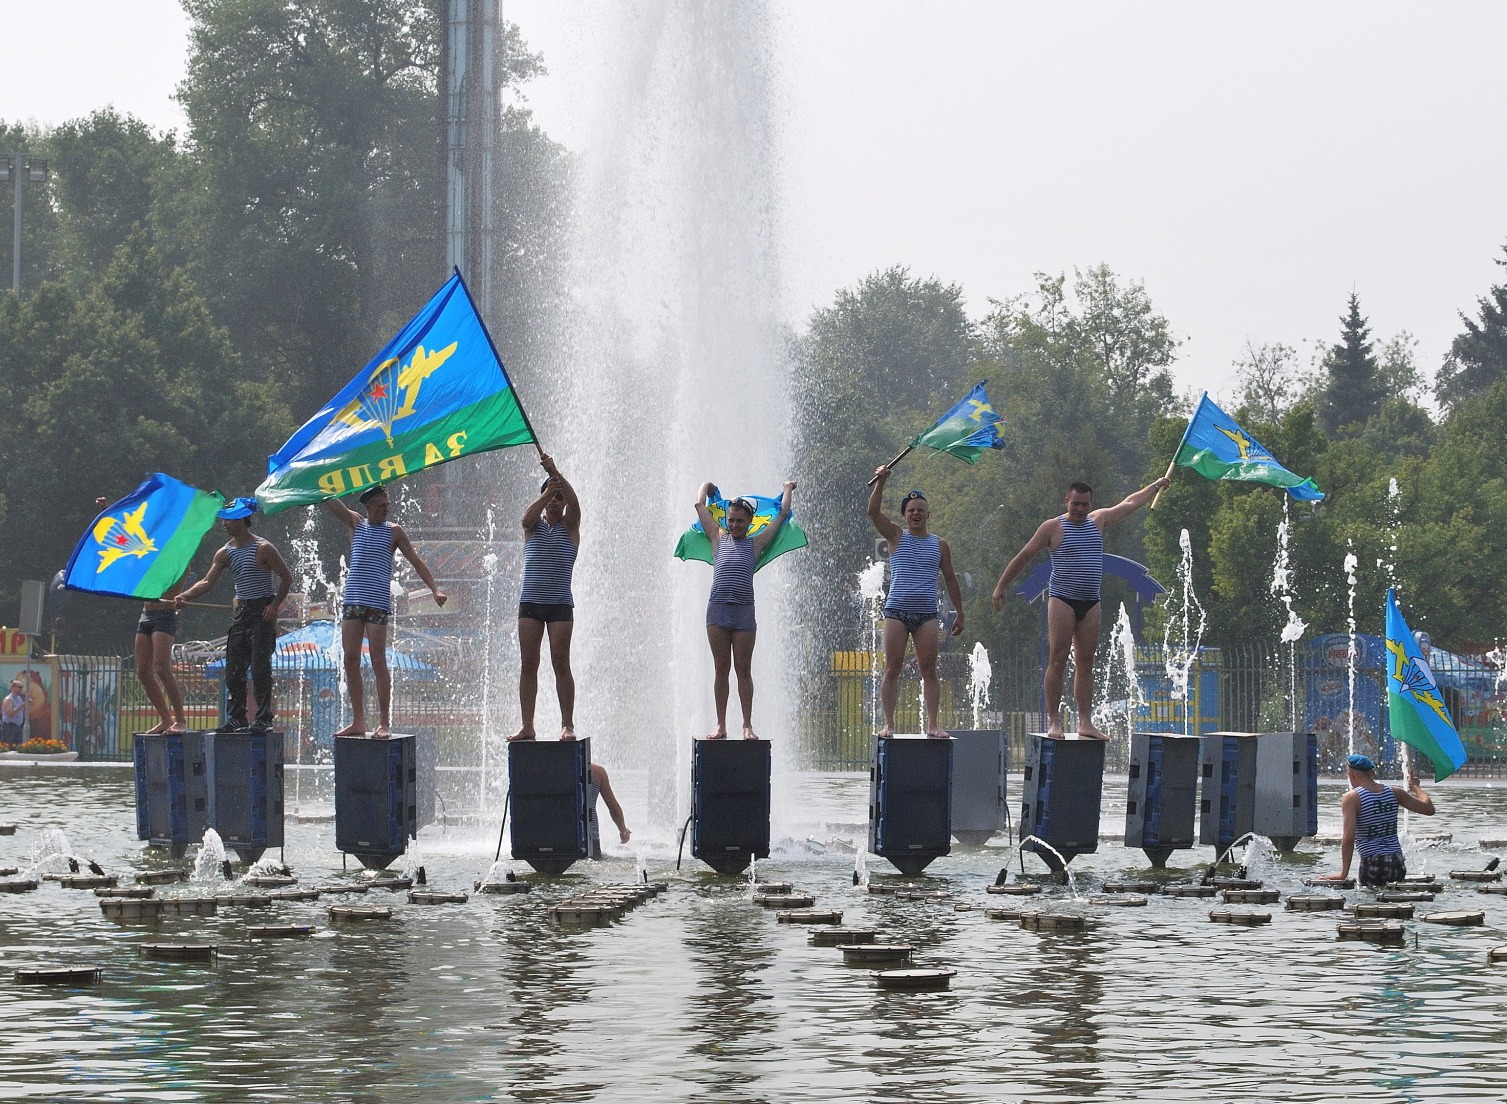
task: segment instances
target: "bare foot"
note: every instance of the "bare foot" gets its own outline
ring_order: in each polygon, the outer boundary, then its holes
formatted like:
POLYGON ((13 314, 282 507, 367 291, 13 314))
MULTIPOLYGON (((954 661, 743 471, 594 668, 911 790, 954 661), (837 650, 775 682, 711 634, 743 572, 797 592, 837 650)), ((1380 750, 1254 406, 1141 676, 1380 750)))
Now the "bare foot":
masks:
POLYGON ((573 726, 567 725, 562 727, 560 738, 561 741, 574 741, 576 737, 573 726))
POLYGON ((1077 733, 1080 738, 1093 739, 1103 741, 1109 741, 1109 736, 1105 734, 1090 722, 1080 724, 1077 733))
POLYGON ((1064 734, 1060 720, 1054 720, 1048 727, 1045 734, 1047 738, 1055 740, 1063 740, 1064 734))
POLYGON ((742 732, 742 737, 746 740, 758 740, 759 738, 749 725, 744 725, 742 732))
POLYGON ((876 734, 879 739, 889 739, 893 738, 894 733, 891 725, 887 724, 876 734))
POLYGON ((725 740, 727 736, 725 725, 719 725, 714 731, 706 736, 705 739, 712 740, 725 740))
POLYGON ((333 734, 335 737, 358 736, 365 736, 366 732, 364 724, 353 723, 338 731, 333 734))
POLYGON ((387 739, 391 737, 391 732, 388 725, 380 724, 372 735, 372 739, 387 739))
POLYGON ((507 742, 532 741, 536 739, 536 734, 533 728, 529 726, 524 726, 507 738, 507 742))
POLYGON ((158 724, 149 729, 145 730, 145 734, 153 735, 158 734, 162 734, 168 731, 168 722, 161 720, 158 724))
POLYGON ((927 732, 927 737, 933 739, 946 739, 950 738, 948 733, 944 730, 940 728, 935 728, 927 732))
POLYGON ((187 731, 185 721, 176 721, 163 730, 167 734, 180 734, 187 731))

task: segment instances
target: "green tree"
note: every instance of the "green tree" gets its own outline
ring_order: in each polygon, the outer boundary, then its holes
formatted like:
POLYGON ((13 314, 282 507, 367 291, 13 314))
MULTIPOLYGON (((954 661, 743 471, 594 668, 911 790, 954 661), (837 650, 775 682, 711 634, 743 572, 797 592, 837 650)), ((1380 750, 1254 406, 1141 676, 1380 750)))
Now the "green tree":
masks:
MULTIPOLYGON (((22 245, 21 286, 24 295, 46 280, 56 278, 62 270, 59 219, 53 200, 54 182, 41 183, 24 180, 22 190, 22 245)), ((49 171, 54 169, 51 136, 37 127, 0 122, 0 156, 22 152, 49 159, 49 171)), ((13 272, 13 211, 14 185, 7 181, 0 185, 0 210, 5 214, 0 220, 0 288, 10 289, 13 272)))
MULTIPOLYGON (((1507 283, 1495 285, 1478 302, 1478 317, 1474 319, 1459 314, 1465 330, 1454 339, 1443 365, 1436 378, 1435 392, 1441 402, 1450 409, 1464 399, 1483 392, 1507 376, 1507 283)), ((1507 268, 1507 260, 1499 258, 1494 263, 1507 268)))
POLYGON ((1342 329, 1340 342, 1331 347, 1323 362, 1324 385, 1318 407, 1320 424, 1330 436, 1343 435, 1354 436, 1378 410, 1386 395, 1370 336, 1369 324, 1361 315, 1357 295, 1351 293, 1347 314, 1341 318, 1342 329))

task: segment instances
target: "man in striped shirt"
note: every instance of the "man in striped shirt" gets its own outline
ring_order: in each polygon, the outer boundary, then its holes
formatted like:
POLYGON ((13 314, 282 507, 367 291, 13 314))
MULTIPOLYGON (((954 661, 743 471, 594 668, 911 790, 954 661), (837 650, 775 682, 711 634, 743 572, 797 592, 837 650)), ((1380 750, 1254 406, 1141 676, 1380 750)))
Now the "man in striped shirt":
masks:
POLYGON ((401 526, 387 521, 390 505, 389 495, 380 484, 364 490, 359 499, 367 514, 364 518, 335 498, 323 502, 328 511, 352 532, 352 547, 342 599, 342 637, 343 663, 353 720, 334 736, 365 736, 364 685, 361 664, 363 641, 368 644, 379 706, 379 723, 372 737, 386 740, 391 734, 391 677, 387 659, 388 622, 392 611, 392 585, 394 550, 401 551, 433 595, 436 605, 443 606, 447 599, 401 526))
POLYGON ((1024 547, 1010 560, 992 593, 993 609, 1001 610, 1011 584, 1042 551, 1050 550, 1052 569, 1046 605, 1048 656, 1043 678, 1044 707, 1047 714, 1047 737, 1063 739, 1060 705, 1070 647, 1075 659, 1074 695, 1077 712, 1077 733, 1081 738, 1108 739, 1092 722, 1093 664, 1100 633, 1100 604, 1103 570, 1103 529, 1123 521, 1152 499, 1170 480, 1162 478, 1135 492, 1113 507, 1092 510, 1092 488, 1084 482, 1071 483, 1064 500, 1065 513, 1042 523, 1024 547))

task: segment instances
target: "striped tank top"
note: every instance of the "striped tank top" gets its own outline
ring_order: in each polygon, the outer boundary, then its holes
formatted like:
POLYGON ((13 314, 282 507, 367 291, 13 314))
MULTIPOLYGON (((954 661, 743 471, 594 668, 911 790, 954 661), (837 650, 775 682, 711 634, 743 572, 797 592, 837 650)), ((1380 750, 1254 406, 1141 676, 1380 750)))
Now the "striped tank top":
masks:
POLYGON ((564 524, 554 524, 542 519, 525 540, 523 581, 519 600, 524 603, 573 606, 572 587, 573 566, 579 550, 564 524))
POLYGON ((392 524, 388 522, 374 525, 365 519, 358 519, 353 536, 351 556, 343 596, 343 604, 364 606, 369 608, 390 611, 392 607, 391 586, 393 571, 394 545, 392 524))
POLYGON ((228 554, 234 575, 234 597, 241 602, 274 597, 277 592, 276 578, 272 572, 260 566, 257 561, 258 548, 265 542, 261 538, 253 537, 245 546, 238 548, 231 542, 224 546, 228 554))
POLYGON ((741 605, 754 605, 753 577, 756 559, 754 541, 750 538, 736 539, 725 533, 717 543, 713 566, 713 581, 709 601, 741 605))
POLYGON ((1397 825, 1399 804, 1392 786, 1385 786, 1375 792, 1362 787, 1355 788, 1359 801, 1355 837, 1355 849, 1364 858, 1403 853, 1397 834, 1397 825))
POLYGON ((1049 595, 1078 600, 1097 600, 1101 598, 1103 571, 1103 534, 1096 523, 1089 519, 1080 524, 1073 524, 1064 513, 1059 518, 1063 531, 1063 540, 1050 554, 1052 568, 1049 583, 1049 595))
POLYGON ((937 584, 941 558, 939 538, 934 533, 922 538, 914 537, 909 530, 903 529, 898 544, 889 559, 890 585, 884 605, 884 610, 917 614, 936 614, 939 608, 937 584))

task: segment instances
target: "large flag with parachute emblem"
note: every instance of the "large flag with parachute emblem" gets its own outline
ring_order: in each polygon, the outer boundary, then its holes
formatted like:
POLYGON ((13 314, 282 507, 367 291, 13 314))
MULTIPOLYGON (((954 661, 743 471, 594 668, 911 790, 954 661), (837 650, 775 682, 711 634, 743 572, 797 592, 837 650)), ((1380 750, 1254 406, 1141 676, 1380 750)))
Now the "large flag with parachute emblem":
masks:
MULTIPOLYGON (((795 523, 792 513, 759 556, 755 566, 755 572, 785 552, 807 546, 808 542, 807 534, 795 523)), ((699 560, 710 564, 714 562, 714 548, 699 519, 680 538, 674 551, 675 556, 683 560, 699 560)), ((754 505, 754 513, 748 531, 749 539, 757 537, 764 528, 773 523, 780 510, 782 496, 771 497, 750 495, 741 499, 754 505)), ((706 506, 718 524, 724 527, 729 504, 740 500, 714 497, 706 506)))
POLYGON ((1188 467, 1209 479, 1256 482, 1285 489, 1292 498, 1304 501, 1320 501, 1325 497, 1311 479, 1296 475, 1278 463, 1275 457, 1211 400, 1205 392, 1181 441, 1173 462, 1175 466, 1188 467))
POLYGON ((460 457, 536 441, 532 428, 458 270, 412 320, 333 398, 268 459, 268 475, 254 493, 263 511, 270 513, 360 491, 460 457))
POLYGON ((911 447, 924 446, 940 451, 972 464, 985 449, 1002 449, 1005 443, 1000 433, 1000 419, 993 409, 985 389, 986 381, 980 381, 966 396, 941 416, 933 426, 913 440, 911 447))
POLYGON ((1423 656, 1396 602, 1394 590, 1388 589, 1386 603, 1386 645, 1388 653, 1388 706, 1391 734, 1428 757, 1435 769, 1435 781, 1442 780, 1466 763, 1466 753, 1430 666, 1423 656))
POLYGON ((162 473, 154 473, 131 493, 102 512, 76 546, 64 572, 64 585, 71 589, 137 599, 158 599, 183 576, 205 535, 215 524, 215 514, 226 502, 220 493, 201 491, 162 473))

